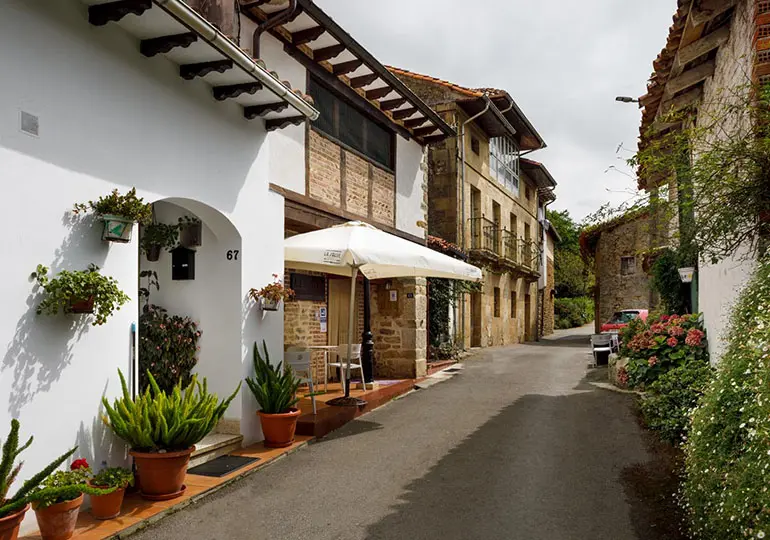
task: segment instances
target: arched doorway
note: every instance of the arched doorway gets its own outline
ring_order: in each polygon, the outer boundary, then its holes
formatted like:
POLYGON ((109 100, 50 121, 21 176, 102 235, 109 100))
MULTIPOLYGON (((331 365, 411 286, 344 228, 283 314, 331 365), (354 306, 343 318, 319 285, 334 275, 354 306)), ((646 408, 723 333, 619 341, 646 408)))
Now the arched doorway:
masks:
MULTIPOLYGON (((140 275, 145 271, 153 271, 157 277, 158 287, 148 287, 148 278, 140 278, 139 288, 149 288, 149 298, 140 302, 140 316, 147 301, 166 310, 168 314, 188 318, 196 324, 200 332, 198 358, 193 372, 207 379, 209 391, 217 393, 221 399, 230 394, 242 379, 242 300, 241 235, 230 219, 214 208, 198 201, 181 198, 166 198, 153 203, 155 222, 176 225, 180 220, 200 220, 200 245, 187 244, 173 252, 163 249, 156 262, 149 261, 146 253, 141 252, 139 257, 140 275), (179 271, 186 264, 185 271, 179 271)), ((240 434, 240 419, 242 415, 241 399, 235 399, 225 415, 218 430, 227 433, 240 434)), ((142 341, 142 323, 139 327, 137 365, 141 365, 141 350, 149 345, 142 341)))

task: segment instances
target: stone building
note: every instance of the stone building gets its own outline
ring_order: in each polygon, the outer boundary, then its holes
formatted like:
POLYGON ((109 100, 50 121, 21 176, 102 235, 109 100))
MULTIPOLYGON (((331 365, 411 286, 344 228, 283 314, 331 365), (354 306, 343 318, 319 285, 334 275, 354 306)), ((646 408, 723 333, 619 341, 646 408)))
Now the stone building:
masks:
MULTIPOLYGON (((653 64, 654 70, 647 87, 647 93, 639 99, 642 112, 640 148, 644 149, 654 141, 685 126, 707 127, 718 109, 733 99, 744 99, 752 84, 767 83, 770 78, 770 2, 762 0, 679 0, 665 46, 653 64), (666 122, 663 117, 672 112, 682 112, 676 122, 666 122)), ((755 257, 747 245, 743 245, 736 255, 713 265, 709 260, 700 259, 692 286, 695 308, 703 313, 712 358, 717 358, 723 347, 722 334, 731 305, 752 271, 755 257)), ((639 177, 639 187, 654 196, 667 197, 671 201, 679 201, 680 181, 675 172, 663 175, 648 175, 641 171, 639 177)), ((731 115, 722 122, 714 137, 729 137, 751 127, 749 116, 731 115)), ((685 222, 678 204, 669 231, 669 243, 674 246, 685 222)), ((698 149, 689 158, 697 162, 698 149)))
POLYGON ((598 334, 601 324, 608 321, 616 311, 627 309, 651 309, 657 304, 647 271, 651 242, 651 234, 649 212, 643 211, 625 215, 591 228, 581 236, 581 246, 584 256, 593 262, 595 278, 594 296, 595 308, 595 327, 598 334))
POLYGON ((495 89, 470 89, 431 77, 396 68, 389 68, 449 124, 455 127, 459 135, 431 145, 429 152, 430 165, 428 227, 429 233, 458 246, 470 255, 470 261, 485 270, 482 291, 466 294, 456 307, 457 335, 464 347, 482 347, 504 345, 537 339, 541 311, 538 304, 545 286, 547 269, 544 259, 544 206, 554 200, 553 191, 556 183, 543 165, 533 161, 520 160, 520 153, 545 148, 544 141, 507 92, 495 89), (542 276, 544 287, 538 287, 542 276))
POLYGON ((555 245, 562 240, 557 231, 550 222, 546 220, 544 228, 545 239, 544 246, 544 257, 545 273, 540 277, 539 286, 539 302, 540 310, 539 314, 538 333, 539 337, 547 336, 553 334, 555 325, 554 307, 555 295, 555 245))

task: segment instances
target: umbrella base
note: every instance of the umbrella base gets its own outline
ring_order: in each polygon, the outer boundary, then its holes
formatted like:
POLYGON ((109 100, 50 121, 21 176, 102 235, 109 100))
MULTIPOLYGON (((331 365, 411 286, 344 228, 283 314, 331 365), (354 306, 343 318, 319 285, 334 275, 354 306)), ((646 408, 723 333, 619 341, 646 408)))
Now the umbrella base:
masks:
POLYGON ((328 401, 326 404, 330 406, 347 407, 363 407, 367 405, 367 401, 359 398, 351 397, 340 397, 328 401))

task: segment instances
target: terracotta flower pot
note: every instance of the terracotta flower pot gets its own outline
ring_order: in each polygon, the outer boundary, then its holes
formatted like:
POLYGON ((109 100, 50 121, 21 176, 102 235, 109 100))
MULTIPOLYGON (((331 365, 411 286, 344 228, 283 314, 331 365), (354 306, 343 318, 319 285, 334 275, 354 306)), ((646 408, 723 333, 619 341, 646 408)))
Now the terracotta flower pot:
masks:
POLYGON ((258 411, 257 413, 260 418, 263 433, 265 437, 265 446, 271 448, 282 448, 290 446, 294 441, 297 422, 301 411, 293 407, 289 412, 277 414, 268 414, 258 411))
POLYGON ((92 295, 85 299, 75 298, 70 299, 69 312, 77 314, 90 314, 94 312, 95 297, 92 295))
POLYGON ((28 504, 16 512, 4 517, 0 518, 0 540, 17 540, 20 525, 23 520, 26 513, 31 506, 28 504))
MULTIPOLYGON (((117 517, 120 513, 125 493, 125 487, 117 489, 106 495, 90 495, 91 507, 91 513, 94 518, 100 520, 107 520, 117 517)), ((105 489, 109 489, 109 486, 104 486, 94 485, 89 480, 89 485, 96 488, 105 489)))
POLYGON ((147 453, 130 450, 130 455, 134 458, 138 473, 141 477, 141 497, 150 500, 169 500, 181 496, 185 488, 184 483, 186 476, 186 469, 195 446, 186 450, 161 453, 147 453))
POLYGON ((80 507, 83 503, 84 497, 82 492, 78 498, 60 503, 55 504, 45 508, 39 508, 33 504, 41 536, 43 540, 67 540, 73 536, 80 507))

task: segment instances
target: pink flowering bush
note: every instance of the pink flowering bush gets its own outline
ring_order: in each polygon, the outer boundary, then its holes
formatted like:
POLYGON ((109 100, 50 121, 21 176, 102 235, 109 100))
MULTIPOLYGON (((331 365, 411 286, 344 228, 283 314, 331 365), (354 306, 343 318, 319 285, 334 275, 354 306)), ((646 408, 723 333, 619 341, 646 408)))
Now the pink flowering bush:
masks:
POLYGON ((152 374, 161 389, 168 393, 172 392, 177 383, 181 381, 183 387, 187 387, 191 381, 191 372, 197 363, 199 347, 198 342, 201 336, 197 323, 190 318, 176 315, 169 315, 165 309, 148 303, 139 319, 139 372, 140 390, 144 391, 149 383, 148 371, 152 374))
POLYGON ((621 331, 622 346, 620 354, 630 360, 627 367, 629 387, 646 387, 655 381, 663 374, 676 367, 693 362, 705 363, 708 359, 707 344, 699 314, 691 315, 665 315, 655 319, 650 319, 646 322, 637 319, 621 331))

